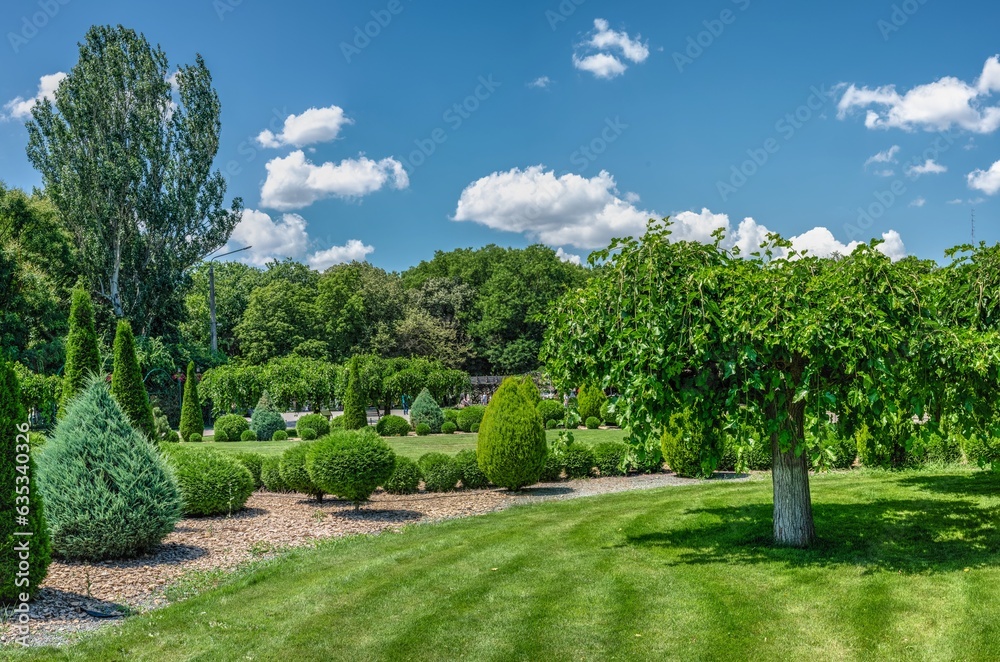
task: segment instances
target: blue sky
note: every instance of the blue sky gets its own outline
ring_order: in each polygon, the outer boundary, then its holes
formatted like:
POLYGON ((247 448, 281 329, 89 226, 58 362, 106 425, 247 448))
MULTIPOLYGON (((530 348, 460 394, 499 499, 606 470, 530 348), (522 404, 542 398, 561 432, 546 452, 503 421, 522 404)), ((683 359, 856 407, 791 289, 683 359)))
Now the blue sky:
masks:
POLYGON ((288 255, 322 268, 341 259, 362 258, 389 269, 403 269, 441 250, 494 243, 519 247, 541 240, 573 259, 619 235, 634 234, 649 215, 676 215, 680 237, 701 238, 723 224, 741 246, 753 245, 767 227, 817 252, 840 250, 852 240, 886 236, 886 252, 941 259, 944 248, 970 240, 970 210, 976 207, 976 239, 1000 241, 996 198, 1000 190, 1000 43, 996 2, 925 0, 815 3, 732 0, 630 3, 581 0, 478 2, 402 0, 327 2, 240 0, 176 0, 170 3, 64 0, 8 0, 0 11, 0 107, 0 181, 27 188, 41 184, 25 156, 24 114, 41 87, 51 87, 76 63, 77 43, 91 24, 124 23, 163 47, 174 65, 205 56, 222 101, 223 136, 217 163, 248 210, 231 244, 254 243, 250 261, 288 255))

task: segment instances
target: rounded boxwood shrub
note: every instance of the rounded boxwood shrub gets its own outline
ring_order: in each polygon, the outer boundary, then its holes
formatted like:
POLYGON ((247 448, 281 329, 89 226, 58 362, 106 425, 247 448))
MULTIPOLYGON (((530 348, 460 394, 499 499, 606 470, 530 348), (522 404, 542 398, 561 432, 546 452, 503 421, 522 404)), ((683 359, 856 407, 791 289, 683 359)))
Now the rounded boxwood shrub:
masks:
POLYGON ((509 378, 504 380, 487 407, 478 435, 477 452, 481 469, 493 484, 515 490, 537 482, 542 472, 547 452, 545 430, 535 404, 523 393, 520 380, 509 378))
POLYGON ((322 502, 325 492, 313 482, 307 468, 307 456, 315 442, 301 442, 289 448, 282 454, 279 466, 281 479, 290 490, 312 497, 318 502, 322 502))
POLYGON ((550 448, 546 456, 541 474, 539 480, 543 482, 554 482, 558 481, 562 478, 564 467, 561 454, 556 453, 550 448))
POLYGON ((407 456, 397 455, 393 473, 383 485, 384 490, 389 494, 404 495, 416 493, 423 476, 418 464, 407 456))
POLYGON ((214 436, 216 441, 221 442, 233 442, 241 440, 243 433, 249 429, 249 422, 242 416, 234 414, 228 414, 220 417, 215 421, 214 428, 214 436))
POLYGON ((458 482, 462 479, 462 470, 453 458, 443 453, 433 452, 426 454, 419 459, 418 463, 423 474, 425 489, 430 492, 446 492, 455 490, 458 482))
POLYGON ((470 432, 478 434, 478 433, 480 429, 481 425, 480 423, 476 423, 471 426, 470 432))
POLYGON ((375 426, 376 431, 379 435, 384 437, 393 436, 408 436, 410 429, 410 424, 405 418, 394 415, 389 415, 381 418, 375 426))
POLYGON ((696 478, 709 478, 717 465, 722 452, 712 440, 712 435, 706 433, 702 426, 695 420, 690 411, 686 410, 671 415, 662 435, 661 442, 663 457, 668 465, 678 476, 696 478))
POLYGON ((538 404, 536 408, 548 428, 549 421, 557 422, 565 418, 565 409, 560 401, 550 400, 541 400, 538 404))
POLYGON ((426 423, 421 423, 416 426, 415 432, 416 431, 417 436, 426 436, 431 434, 431 430, 430 426, 426 423))
POLYGON ((262 458, 261 467, 261 481, 263 485, 269 492, 284 493, 292 491, 281 477, 280 468, 281 456, 266 456, 262 458))
POLYGON ((451 421, 447 421, 442 424, 441 431, 444 434, 454 434, 457 430, 456 424, 451 421))
POLYGON ((296 423, 296 427, 297 435, 302 439, 302 430, 306 428, 310 428, 316 433, 317 437, 321 436, 325 436, 330 433, 330 422, 328 418, 321 414, 312 413, 300 417, 296 423))
POLYGON ((594 416, 588 417, 585 422, 585 425, 588 430, 595 430, 599 428, 601 423, 600 418, 594 416))
POLYGON ((454 461, 460 470, 462 487, 469 489, 481 489, 485 488, 489 485, 489 481, 478 465, 478 459, 475 450, 471 449, 461 450, 455 457, 454 461))
POLYGON ((371 494, 392 476, 396 461, 396 455, 389 445, 375 432, 369 428, 361 431, 342 431, 336 432, 314 443, 307 454, 306 468, 314 484, 322 490, 353 502, 356 509, 370 498, 371 494))
POLYGON ((549 430, 554 430, 556 429, 558 425, 558 421, 554 419, 551 419, 546 422, 546 429, 549 430))
POLYGON ((182 449, 168 454, 168 459, 173 468, 181 490, 184 514, 188 516, 208 516, 228 514, 242 509, 255 488, 252 474, 241 462, 225 453, 213 450, 197 451, 189 449, 182 449))
POLYGON ((594 461, 602 477, 607 476, 621 476, 626 474, 624 463, 628 453, 628 448, 625 443, 608 441, 597 444, 593 447, 594 461))
POLYGON ((271 440, 276 431, 287 431, 286 423, 281 414, 276 411, 265 409, 258 409, 253 412, 250 424, 250 428, 255 434, 258 440, 271 440))
POLYGON ((345 425, 345 419, 343 415, 332 417, 332 419, 329 422, 329 431, 332 432, 338 430, 343 430, 347 429, 345 425))
POLYGON ((431 433, 437 433, 441 431, 441 427, 445 420, 444 414, 426 387, 419 394, 412 404, 410 411, 410 420, 415 427, 425 423, 429 428, 431 433))
POLYGON ((601 408, 607 400, 607 398, 602 390, 585 384, 580 389, 577 398, 577 410, 582 420, 586 421, 592 417, 600 419, 601 413, 601 408))
POLYGON ((568 478, 573 479, 586 478, 592 475, 595 464, 595 459, 593 451, 587 446, 582 444, 577 443, 569 446, 563 454, 563 462, 566 474, 568 478))
POLYGON ((288 434, 286 430, 277 430, 273 432, 271 437, 271 441, 288 441, 288 434))
POLYGON ((264 456, 258 453, 250 452, 239 452, 232 456, 251 472, 250 473, 254 480, 254 489, 260 488, 263 485, 261 472, 263 464, 264 456))
POLYGON ((469 405, 459 411, 455 422, 459 430, 466 432, 472 432, 472 427, 481 423, 485 410, 485 405, 469 405))
POLYGON ((240 440, 245 442, 250 441, 258 441, 258 437, 254 431, 249 429, 245 430, 241 433, 240 440))
POLYGON ((303 441, 310 441, 315 440, 319 437, 317 431, 311 428, 307 427, 303 428, 299 431, 300 437, 303 441))
POLYGON ((199 443, 203 442, 203 438, 201 434, 197 433, 193 433, 189 435, 188 442, 191 443, 199 443))
POLYGON ((173 529, 182 512, 181 494, 177 482, 164 459, 144 436, 134 429, 102 380, 94 380, 73 400, 39 458, 38 487, 43 497, 54 553, 66 559, 101 560, 134 556, 152 550, 173 529))
POLYGON ((443 414, 445 422, 450 422, 455 423, 457 428, 457 421, 459 410, 452 408, 441 409, 443 414))

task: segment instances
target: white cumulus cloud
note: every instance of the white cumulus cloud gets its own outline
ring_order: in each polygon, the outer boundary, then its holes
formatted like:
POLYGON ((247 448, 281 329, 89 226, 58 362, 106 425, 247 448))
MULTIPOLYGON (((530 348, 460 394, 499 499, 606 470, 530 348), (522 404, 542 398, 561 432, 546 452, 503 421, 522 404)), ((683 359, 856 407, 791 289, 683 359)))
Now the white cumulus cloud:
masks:
POLYGON ((879 152, 866 160, 865 165, 866 168, 873 163, 896 163, 898 154, 901 149, 899 145, 892 145, 889 149, 879 152))
POLYGON ((989 134, 1000 128, 1000 106, 990 104, 989 98, 1000 89, 1000 55, 987 59, 979 79, 971 84, 954 77, 944 77, 934 82, 914 87, 904 93, 898 92, 894 84, 873 88, 852 84, 847 86, 838 104, 838 118, 843 119, 854 110, 865 110, 865 125, 870 129, 890 129, 941 131, 956 127, 976 133, 989 134))
POLYGON ((346 115, 342 108, 334 105, 323 108, 310 108, 299 115, 292 114, 285 119, 281 133, 276 134, 269 130, 265 130, 259 134, 257 139, 260 145, 267 148, 275 148, 288 145, 299 147, 333 140, 337 138, 342 128, 353 123, 346 115))
POLYGON ((612 30, 607 19, 597 18, 594 22, 594 28, 587 40, 578 45, 572 57, 573 65, 579 70, 588 72, 599 78, 608 79, 624 74, 628 67, 625 61, 639 64, 648 59, 650 53, 648 44, 642 41, 640 36, 633 38, 627 32, 612 30))
POLYGON ((263 266, 273 260, 281 260, 288 258, 305 261, 312 268, 321 271, 335 264, 357 260, 362 261, 375 249, 356 239, 348 240, 345 245, 310 251, 314 243, 308 235, 306 220, 300 215, 292 213, 283 214, 279 219, 273 219, 266 212, 246 208, 226 247, 230 250, 251 246, 250 250, 236 254, 233 258, 248 264, 263 266))
POLYGON ((923 164, 911 166, 906 170, 906 175, 912 178, 916 178, 922 175, 929 174, 939 174, 947 172, 947 167, 937 163, 937 162, 932 159, 927 159, 923 164))
POLYGON ((581 265, 582 259, 580 255, 569 253, 565 251, 560 247, 559 247, 556 252, 557 257, 564 262, 565 262, 577 265, 581 265))
POLYGON ((1000 161, 996 161, 988 170, 984 170, 978 169, 967 175, 969 187, 975 190, 978 190, 989 195, 994 195, 1000 192, 1000 161))
POLYGON ((321 199, 332 197, 347 198, 359 198, 377 191, 388 185, 398 189, 406 189, 410 184, 402 163, 392 157, 374 161, 362 155, 355 159, 346 159, 338 163, 327 162, 320 165, 312 164, 301 150, 297 150, 285 157, 273 159, 266 164, 267 176, 261 190, 261 206, 284 211, 304 208, 321 199))
POLYGON ((308 263, 314 270, 323 271, 333 265, 356 261, 364 261, 368 255, 374 251, 374 246, 366 245, 358 239, 352 239, 342 246, 333 246, 327 249, 315 252, 308 257, 308 263))
POLYGON ((19 96, 3 105, 4 112, 3 119, 7 120, 14 119, 26 119, 31 113, 32 108, 40 101, 45 98, 54 101, 54 94, 61 81, 68 76, 63 72, 58 72, 53 74, 41 76, 36 96, 25 99, 19 96))

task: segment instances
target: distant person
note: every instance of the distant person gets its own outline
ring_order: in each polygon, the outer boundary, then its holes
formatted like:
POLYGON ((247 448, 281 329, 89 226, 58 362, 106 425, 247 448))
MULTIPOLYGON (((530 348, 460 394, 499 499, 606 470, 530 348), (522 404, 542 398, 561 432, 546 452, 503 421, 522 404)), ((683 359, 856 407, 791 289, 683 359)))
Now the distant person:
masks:
POLYGON ((407 417, 409 410, 409 400, 406 394, 401 395, 401 400, 403 411, 403 415, 407 417))

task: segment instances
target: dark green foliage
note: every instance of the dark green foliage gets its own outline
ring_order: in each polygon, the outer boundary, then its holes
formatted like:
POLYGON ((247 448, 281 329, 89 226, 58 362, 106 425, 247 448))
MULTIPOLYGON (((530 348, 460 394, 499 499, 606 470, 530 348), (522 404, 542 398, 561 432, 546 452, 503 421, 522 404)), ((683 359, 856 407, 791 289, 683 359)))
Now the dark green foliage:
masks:
POLYGON ((481 423, 474 423, 471 427, 471 428, 470 432, 473 433, 478 434, 479 430, 481 426, 481 423))
POLYGON ((336 432, 312 444, 306 458, 306 468, 314 484, 323 491, 353 502, 356 508, 362 503, 368 501, 372 493, 392 476, 396 461, 396 455, 389 445, 372 429, 359 431, 344 431, 336 432))
POLYGON ((280 471, 281 479, 290 490, 313 497, 317 501, 322 501, 325 492, 312 481, 306 466, 307 456, 315 442, 300 442, 285 451, 281 457, 280 464, 280 471))
POLYGON ((661 439, 663 458, 674 473, 681 477, 704 478, 710 477, 718 464, 722 449, 711 440, 715 437, 703 429, 693 418, 688 410, 672 414, 664 431, 661 439))
POLYGON ((546 426, 545 426, 547 430, 552 430, 557 429, 559 423, 556 419, 551 419, 547 421, 546 426))
POLYGON ((240 440, 245 442, 250 441, 258 441, 258 438, 256 434, 253 430, 248 429, 243 431, 240 435, 240 440))
POLYGON ((565 409, 560 401, 554 400, 541 400, 536 407, 539 413, 546 425, 551 421, 562 421, 565 417, 565 409))
POLYGON ((307 427, 301 429, 300 433, 300 439, 304 441, 312 441, 317 439, 319 435, 314 429, 307 427))
POLYGON ((405 456, 397 455, 393 472, 389 479, 383 485, 384 490, 390 494, 403 495, 416 493, 423 478, 421 470, 415 461, 405 456))
POLYGON ((606 400, 600 409, 600 418, 605 426, 618 426, 617 414, 610 411, 611 405, 611 400, 606 400))
POLYGON ((286 430, 277 430, 272 433, 271 440, 274 441, 288 441, 288 434, 286 430))
POLYGON ((863 425, 855 431, 854 439, 857 444, 858 456, 863 466, 872 468, 895 469, 913 468, 919 466, 923 461, 919 439, 916 435, 915 426, 907 422, 902 428, 894 427, 883 431, 878 435, 872 434, 868 426, 863 425))
POLYGON ((198 433, 193 433, 189 436, 188 441, 190 443, 203 443, 203 436, 198 433))
POLYGON ((458 482, 462 479, 461 467, 456 463, 455 459, 443 453, 434 452, 425 454, 418 461, 424 480, 425 489, 430 492, 447 492, 455 490, 458 482))
POLYGON ((254 489, 260 488, 263 484, 261 475, 264 456, 258 453, 250 452, 239 452, 234 455, 234 458, 247 468, 254 480, 254 489))
POLYGON ((133 428, 104 382, 95 379, 71 404, 39 459, 39 487, 43 494, 55 554, 67 559, 98 560, 133 556, 151 550, 170 532, 181 515, 182 501, 177 482, 155 447, 133 428))
POLYGON ((362 390, 358 357, 352 357, 348 365, 348 380, 344 398, 344 411, 342 416, 344 428, 348 430, 357 430, 367 426, 367 411, 365 399, 362 390))
POLYGON ((241 510, 254 490, 254 479, 252 474, 240 461, 226 453, 210 450, 198 451, 186 449, 169 453, 168 458, 181 489, 185 515, 196 517, 229 514, 241 510))
POLYGON ((651 437, 641 446, 643 453, 640 458, 637 448, 632 448, 629 460, 630 466, 638 472, 648 474, 662 471, 664 462, 664 458, 662 453, 661 440, 655 437, 651 437))
POLYGON ((155 426, 155 435, 154 439, 157 441, 167 441, 169 436, 172 434, 176 436, 176 432, 172 431, 167 417, 159 407, 153 407, 153 414, 155 426))
POLYGON ((546 439, 541 417, 534 402, 523 394, 529 387, 537 391, 533 383, 511 378, 507 378, 491 399, 483 419, 478 437, 477 452, 481 468, 493 484, 515 490, 537 482, 544 466, 547 449, 546 439))
POLYGON ((420 424, 426 424, 430 429, 430 433, 440 433, 442 425, 445 421, 444 413, 431 395, 428 389, 424 388, 419 394, 412 404, 410 411, 410 419, 414 426, 419 427, 420 424))
POLYGON ((585 425, 588 430, 595 430, 599 428, 601 423, 600 419, 595 416, 588 417, 585 422, 585 425))
POLYGON ((195 433, 202 434, 205 427, 202 408, 198 394, 197 377, 193 360, 188 364, 183 393, 182 407, 179 431, 180 436, 183 441, 188 441, 190 435, 195 433))
POLYGON ((451 421, 446 421, 441 427, 442 434, 454 434, 457 430, 456 424, 451 421))
POLYGON ((596 463, 595 457, 593 452, 588 446, 577 443, 571 445, 565 449, 562 460, 567 477, 571 479, 575 479, 586 478, 591 476, 596 463))
POLYGON ((330 431, 330 422, 328 418, 321 414, 312 413, 303 416, 299 418, 296 424, 296 429, 299 437, 301 438, 303 428, 312 428, 318 436, 326 436, 330 431))
POLYGON ((600 421, 601 415, 601 409, 607 401, 605 394, 600 389, 584 384, 579 390, 577 398, 577 410, 582 420, 586 421, 592 417, 596 418, 600 421))
POLYGON ((962 458, 962 451, 960 439, 956 435, 931 433, 923 441, 923 446, 927 462, 937 464, 955 464, 960 462, 962 458))
POLYGON ((464 488, 473 489, 481 489, 489 486, 489 481, 478 465, 478 459, 475 450, 471 449, 461 450, 455 457, 454 461, 459 468, 461 473, 461 483, 464 488))
MULTIPOLYGON (((345 420, 343 414, 332 418, 329 422, 329 431, 342 430, 346 429, 344 424, 345 420)), ((316 432, 315 428, 313 432, 316 432)))
POLYGON ((275 432, 280 431, 287 431, 287 425, 282 415, 274 410, 266 409, 256 409, 251 416, 250 427, 259 440, 267 440, 272 439, 275 432))
POLYGON ((415 431, 418 436, 426 436, 431 434, 431 430, 430 426, 426 423, 421 423, 416 426, 415 431))
POLYGON ((455 423, 457 428, 457 421, 459 413, 459 410, 452 408, 446 408, 441 410, 444 417, 444 422, 450 422, 455 423))
POLYGON ((36 481, 35 465, 28 433, 27 417, 21 403, 21 392, 18 380, 10 364, 4 361, 0 363, 0 514, 0 605, 19 601, 22 593, 34 597, 47 574, 51 553, 51 547, 43 501, 36 481), (20 558, 14 547, 22 541, 14 532, 29 533, 30 561, 27 577, 28 585, 16 586, 20 558), (28 489, 27 503, 17 503, 17 487, 26 482, 28 489), (18 526, 14 515, 26 517, 27 522, 18 526), (18 470, 19 466, 26 467, 26 474, 18 470))
POLYGON ((375 426, 376 431, 379 435, 384 437, 393 436, 408 436, 410 429, 410 424, 405 418, 394 415, 389 415, 381 418, 375 426))
POLYGON ((971 435, 965 439, 964 448, 969 461, 972 464, 984 468, 988 466, 994 471, 1000 470, 1000 439, 989 438, 981 435, 971 435))
POLYGON ((612 476, 620 476, 626 473, 624 463, 628 453, 628 448, 626 444, 619 442, 613 442, 609 441, 596 444, 593 448, 595 466, 599 469, 601 477, 612 476))
POLYGON ((261 467, 261 481, 264 487, 270 492, 283 493, 292 491, 282 478, 280 470, 281 456, 266 456, 262 458, 261 467))
POLYGON ((218 442, 233 442, 242 440, 243 433, 249 430, 249 424, 246 419, 242 416, 234 414, 229 414, 218 417, 214 424, 214 439, 218 442))
POLYGON ((101 374, 101 362, 91 297, 81 283, 73 289, 69 321, 69 333, 66 343, 66 357, 60 411, 65 414, 69 401, 83 390, 90 376, 101 374))
POLYGON ((459 410, 456 420, 457 427, 464 432, 472 432, 472 427, 477 424, 481 424, 482 419, 485 412, 485 406, 481 405, 471 405, 459 410))
MULTIPOLYGON (((723 471, 767 471, 771 469, 773 460, 772 451, 769 439, 765 439, 758 431, 746 426, 739 426, 734 435, 726 436, 723 451, 716 469, 723 471), (739 460, 739 450, 742 446, 743 451, 742 464, 739 460)), ((856 456, 856 447, 852 439, 848 441, 847 455, 856 456)))
POLYGON ((561 453, 556 453, 554 448, 549 447, 543 466, 539 480, 543 482, 554 482, 561 479, 564 469, 563 457, 561 453))
POLYGON ((148 394, 145 387, 135 350, 135 341, 130 323, 126 320, 119 320, 114 341, 113 374, 111 384, 111 392, 134 426, 150 440, 156 440, 156 425, 148 394))

